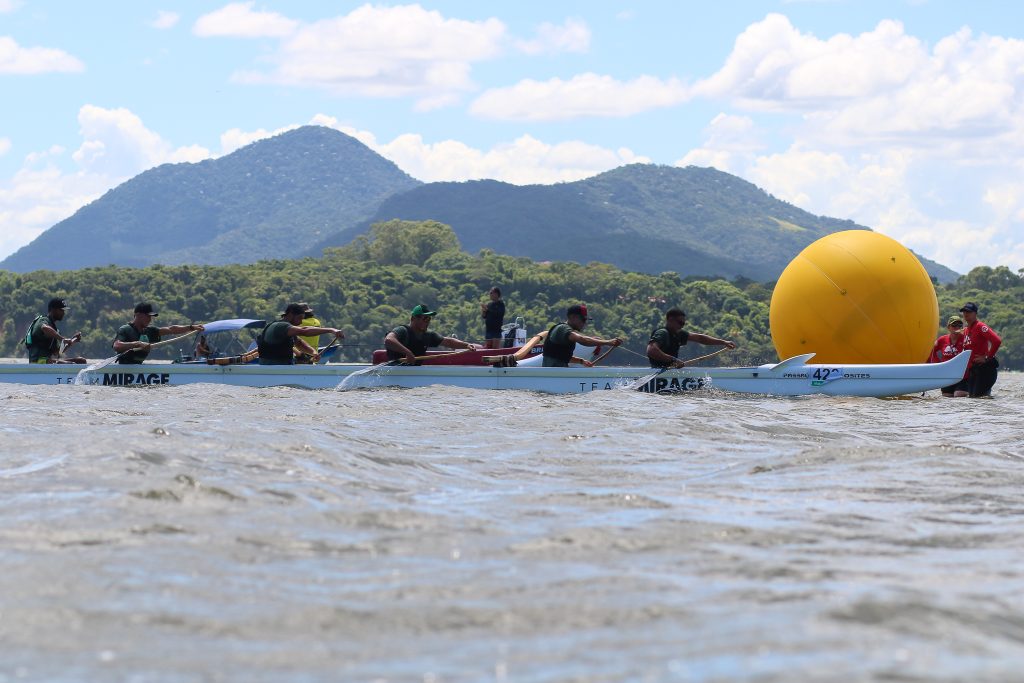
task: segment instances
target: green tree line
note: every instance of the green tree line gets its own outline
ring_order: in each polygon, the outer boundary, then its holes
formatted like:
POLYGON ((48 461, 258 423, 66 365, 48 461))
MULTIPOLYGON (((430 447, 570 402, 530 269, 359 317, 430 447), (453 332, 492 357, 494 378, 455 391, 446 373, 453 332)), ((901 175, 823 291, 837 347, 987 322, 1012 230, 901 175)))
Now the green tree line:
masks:
MULTIPOLYGON (((651 275, 624 271, 606 264, 546 263, 484 251, 474 255, 462 252, 450 227, 433 221, 396 221, 374 224, 368 236, 346 247, 326 250, 322 258, 268 260, 249 265, 116 267, 17 274, 0 270, 0 356, 24 357, 22 341, 26 327, 53 295, 66 298, 71 308, 60 329, 67 334, 82 330, 83 342, 74 352, 92 358, 109 357, 115 330, 130 319, 136 302, 150 301, 159 309, 161 325, 241 317, 274 320, 289 301, 307 301, 324 324, 346 330, 342 360, 365 362, 391 328, 408 320, 409 309, 422 302, 440 311, 431 329, 467 340, 481 341, 484 329, 478 306, 492 285, 501 287, 507 306, 506 323, 522 316, 531 334, 563 319, 571 303, 586 302, 593 318, 592 332, 626 339, 626 351, 616 351, 615 363, 641 364, 648 337, 669 307, 680 306, 688 313, 688 329, 736 341, 739 348, 716 357, 721 364, 754 364, 778 360, 770 339, 768 314, 773 284, 742 280, 684 278, 673 272, 651 275)), ((977 268, 954 284, 937 288, 943 319, 969 299, 979 302, 983 316, 1005 339, 1000 355, 1004 367, 1024 368, 1024 282, 1019 275, 1002 268, 977 268)), ((154 357, 173 358, 181 351, 173 345, 154 351, 154 357)), ((701 346, 683 347, 692 357, 707 351, 701 346)))

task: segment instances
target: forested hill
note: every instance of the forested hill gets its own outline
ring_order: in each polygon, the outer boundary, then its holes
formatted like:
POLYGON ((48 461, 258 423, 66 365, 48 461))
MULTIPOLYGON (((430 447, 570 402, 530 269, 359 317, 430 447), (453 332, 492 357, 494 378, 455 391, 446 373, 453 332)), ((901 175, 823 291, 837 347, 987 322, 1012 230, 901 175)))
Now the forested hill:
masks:
POLYGON ((106 265, 141 266, 152 264, 217 264, 251 262, 284 254, 299 256, 323 238, 371 215, 386 197, 421 183, 352 137, 326 127, 306 126, 247 146, 221 158, 195 163, 166 164, 145 172, 115 188, 50 229, 1 263, 0 268, 20 272, 41 269, 57 270, 106 265))
MULTIPOLYGON (((393 219, 436 220, 452 226, 464 247, 471 252, 484 248, 537 260, 597 261, 610 263, 624 269, 652 273, 674 271, 684 275, 743 277, 764 281, 777 279, 787 264, 806 246, 824 235, 846 229, 867 229, 850 221, 814 215, 769 195, 751 183, 712 168, 684 168, 638 164, 619 168, 581 181, 551 185, 518 186, 491 180, 426 184, 387 199, 372 218, 323 241, 317 248, 345 245, 375 222, 393 219)), ((950 282, 958 276, 951 269, 921 258, 928 272, 940 282, 950 282)))

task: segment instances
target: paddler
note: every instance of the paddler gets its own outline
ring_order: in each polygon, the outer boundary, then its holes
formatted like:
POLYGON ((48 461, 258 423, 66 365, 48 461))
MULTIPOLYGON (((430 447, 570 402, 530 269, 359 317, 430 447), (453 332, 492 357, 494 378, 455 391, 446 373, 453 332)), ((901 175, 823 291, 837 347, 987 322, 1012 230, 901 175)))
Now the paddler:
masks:
POLYGON ((300 303, 289 303, 278 321, 269 321, 256 337, 256 342, 259 353, 259 364, 264 365, 290 365, 295 363, 295 345, 313 354, 314 359, 319 359, 315 348, 311 348, 299 338, 313 336, 317 338, 322 334, 329 334, 343 340, 345 336, 342 330, 334 328, 307 326, 302 325, 308 306, 300 303))
POLYGON ((202 331, 206 328, 201 324, 156 326, 152 323, 158 315, 151 303, 141 302, 134 307, 133 318, 131 322, 120 327, 112 344, 114 351, 119 354, 117 362, 121 364, 142 364, 149 354, 151 345, 158 343, 163 335, 174 334, 182 334, 193 331, 202 331))
POLYGON ((57 323, 63 319, 69 309, 64 298, 53 298, 48 302, 46 315, 37 316, 29 326, 24 339, 29 355, 29 362, 36 364, 85 364, 88 360, 80 357, 60 359, 60 354, 81 340, 81 331, 70 337, 63 337, 58 330, 57 323))
POLYGON ((653 331, 647 347, 647 356, 651 366, 655 368, 679 368, 684 367, 684 361, 677 358, 680 347, 692 342, 713 346, 724 346, 730 349, 736 349, 734 342, 698 333, 690 333, 683 329, 686 322, 685 312, 679 308, 675 307, 668 310, 665 316, 665 324, 653 331))
POLYGON ((432 319, 437 313, 424 305, 417 305, 411 311, 409 324, 397 326, 385 336, 384 342, 389 361, 401 361, 407 364, 418 364, 418 357, 426 356, 428 348, 442 346, 453 349, 476 350, 480 348, 477 344, 470 343, 451 337, 446 337, 428 329, 432 319))
MULTIPOLYGON (((297 354, 296 359, 296 363, 309 364, 315 362, 314 358, 318 352, 319 344, 319 335, 298 336, 299 340, 308 346, 311 351, 299 350, 298 344, 296 350, 297 354)), ((320 327, 322 324, 320 320, 315 317, 314 310, 310 307, 308 303, 303 302, 298 305, 304 306, 304 314, 299 326, 308 327, 320 327)))
POLYGON ((584 335, 580 333, 588 321, 588 312, 586 306, 582 304, 574 304, 567 309, 566 322, 557 324, 550 328, 543 346, 543 367, 568 367, 570 362, 578 362, 588 367, 592 367, 592 362, 573 357, 573 352, 577 344, 591 347, 608 345, 616 347, 622 345, 622 340, 618 338, 605 339, 584 335))

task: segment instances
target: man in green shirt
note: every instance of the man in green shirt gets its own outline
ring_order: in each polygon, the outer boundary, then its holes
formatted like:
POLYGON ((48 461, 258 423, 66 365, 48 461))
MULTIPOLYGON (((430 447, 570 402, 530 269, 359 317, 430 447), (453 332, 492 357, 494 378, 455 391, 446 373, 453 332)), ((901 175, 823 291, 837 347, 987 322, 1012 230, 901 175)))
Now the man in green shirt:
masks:
MULTIPOLYGON (((301 337, 314 335, 318 338, 320 334, 330 334, 342 340, 345 336, 342 330, 334 328, 306 326, 302 325, 308 306, 301 303, 289 303, 282 314, 280 320, 268 322, 257 336, 256 341, 259 352, 259 364, 264 365, 289 365, 295 362, 294 348, 297 343, 301 343, 304 348, 309 349, 308 345, 301 341, 301 337)), ((315 357, 316 349, 310 349, 315 357)))
POLYGON ((25 335, 24 342, 29 354, 29 362, 36 364, 70 363, 83 364, 88 361, 84 358, 71 358, 61 359, 60 355, 71 346, 81 340, 81 331, 70 337, 65 337, 60 334, 56 324, 63 319, 69 309, 64 299, 60 298, 53 298, 48 303, 47 314, 36 317, 30 325, 25 335))
POLYGON ((442 335, 428 329, 431 321, 436 312, 423 305, 418 305, 412 309, 409 325, 400 325, 387 334, 384 341, 389 361, 401 360, 407 364, 418 364, 417 357, 425 356, 429 347, 444 346, 449 348, 475 350, 480 348, 478 345, 442 335))
POLYGON ((672 308, 667 312, 665 325, 657 329, 653 332, 647 348, 647 354, 651 367, 660 368, 679 368, 684 366, 684 362, 677 358, 680 347, 691 341, 706 345, 712 345, 725 346, 731 349, 736 348, 736 344, 731 341, 721 339, 698 333, 690 333, 682 329, 686 321, 685 313, 680 308, 672 308))
POLYGON ((163 335, 172 334, 181 334, 192 331, 204 331, 204 326, 200 324, 157 326, 153 324, 154 319, 158 316, 152 304, 143 302, 136 305, 134 309, 134 315, 131 322, 120 327, 112 344, 114 351, 119 354, 117 362, 121 364, 140 364, 144 362, 150 351, 151 345, 158 343, 163 335))
MULTIPOLYGON (((588 321, 588 312, 586 306, 581 304, 575 304, 568 308, 566 322, 554 325, 549 330, 543 346, 543 367, 567 367, 574 358, 573 354, 576 344, 592 347, 607 345, 616 347, 622 345, 622 340, 618 338, 605 339, 584 335, 580 333, 588 321)), ((588 361, 578 361, 589 367, 592 364, 588 361)))

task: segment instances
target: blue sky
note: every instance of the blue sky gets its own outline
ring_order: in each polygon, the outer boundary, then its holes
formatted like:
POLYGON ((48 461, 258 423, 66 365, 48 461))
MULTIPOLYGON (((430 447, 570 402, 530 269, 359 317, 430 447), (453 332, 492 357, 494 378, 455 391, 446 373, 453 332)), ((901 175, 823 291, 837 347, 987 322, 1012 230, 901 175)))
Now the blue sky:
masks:
POLYGON ((328 125, 354 135, 422 181, 494 178, 520 184, 576 180, 631 162, 716 166, 814 213, 851 218, 963 273, 978 264, 1024 268, 1024 14, 1016 4, 973 2, 570 2, 367 4, 340 2, 68 2, 0 0, 0 259, 129 177, 158 164, 219 156, 278 131, 309 123, 328 125))

